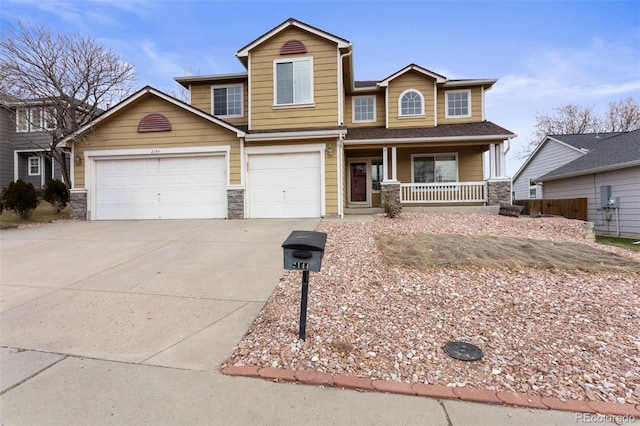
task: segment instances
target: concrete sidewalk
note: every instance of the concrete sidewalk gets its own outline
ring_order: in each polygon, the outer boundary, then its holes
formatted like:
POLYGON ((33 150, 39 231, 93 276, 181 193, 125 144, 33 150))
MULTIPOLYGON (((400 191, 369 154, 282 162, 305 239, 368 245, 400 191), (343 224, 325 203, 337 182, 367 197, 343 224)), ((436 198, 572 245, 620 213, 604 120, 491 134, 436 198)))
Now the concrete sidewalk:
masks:
POLYGON ((533 425, 565 425, 589 422, 595 418, 569 412, 526 409, 410 396, 268 381, 219 374, 220 364, 229 357, 282 276, 282 242, 293 229, 314 229, 318 220, 191 220, 179 221, 72 222, 0 232, 0 424, 5 425, 99 425, 179 424, 248 425, 312 424, 533 425))

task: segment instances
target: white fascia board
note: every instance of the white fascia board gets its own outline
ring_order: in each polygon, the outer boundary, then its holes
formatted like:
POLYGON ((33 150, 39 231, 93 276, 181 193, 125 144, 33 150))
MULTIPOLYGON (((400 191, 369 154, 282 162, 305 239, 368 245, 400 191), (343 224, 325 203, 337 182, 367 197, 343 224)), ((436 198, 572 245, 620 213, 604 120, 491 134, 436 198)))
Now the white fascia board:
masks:
POLYGON ((280 25, 240 50, 235 54, 238 58, 247 57, 250 50, 259 45, 283 30, 289 27, 294 26, 318 36, 336 43, 339 48, 346 48, 351 47, 352 44, 344 40, 331 35, 327 33, 294 20, 287 20, 280 25))
MULTIPOLYGON (((487 85, 491 86, 497 82, 497 79, 476 79, 474 80, 450 81, 445 82, 443 85, 444 88, 464 86, 473 86, 482 85, 486 86, 487 85)), ((488 91, 490 87, 486 89, 488 91)))
POLYGON ((612 165, 587 169, 569 173, 553 176, 547 178, 543 178, 535 179, 535 182, 540 182, 540 183, 558 180, 587 175, 612 171, 633 167, 640 166, 640 160, 612 165))
POLYGON ((317 131, 302 131, 263 133, 253 133, 245 135, 245 139, 247 142, 254 141, 284 140, 299 139, 312 139, 332 137, 338 137, 347 133, 347 130, 319 130, 317 131))
POLYGON ((443 76, 436 74, 416 65, 410 65, 395 73, 384 80, 377 84, 380 87, 388 87, 389 82, 409 71, 414 70, 435 79, 437 83, 446 83, 448 80, 443 76))
POLYGON ((180 101, 153 88, 146 87, 141 90, 102 114, 93 120, 81 127, 71 134, 62 139, 59 145, 61 147, 67 147, 67 142, 103 121, 117 112, 136 101, 148 93, 150 93, 162 99, 175 105, 231 131, 234 131, 238 137, 244 137, 245 132, 219 119, 180 101))
POLYGON ((509 134, 510 135, 494 135, 472 136, 461 136, 439 137, 407 138, 392 138, 370 139, 355 140, 349 141, 347 138, 344 142, 345 145, 385 144, 388 145, 394 144, 413 143, 444 142, 491 141, 500 140, 508 140, 517 136, 509 134))

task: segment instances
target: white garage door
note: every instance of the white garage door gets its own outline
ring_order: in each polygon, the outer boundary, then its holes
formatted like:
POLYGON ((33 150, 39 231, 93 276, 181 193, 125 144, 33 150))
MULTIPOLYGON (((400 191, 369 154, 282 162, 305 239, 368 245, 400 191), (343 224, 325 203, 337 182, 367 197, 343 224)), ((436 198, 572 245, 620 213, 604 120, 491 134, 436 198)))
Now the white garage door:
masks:
POLYGON ((321 216, 321 175, 320 154, 316 152, 306 153, 266 154, 257 154, 249 155, 248 173, 249 177, 249 215, 254 218, 293 218, 316 217, 321 216))
POLYGON ((103 160, 96 161, 96 211, 94 217, 99 220, 120 219, 173 219, 196 218, 225 218, 227 214, 226 201, 226 189, 225 160, 224 156, 200 156, 191 157, 103 160))

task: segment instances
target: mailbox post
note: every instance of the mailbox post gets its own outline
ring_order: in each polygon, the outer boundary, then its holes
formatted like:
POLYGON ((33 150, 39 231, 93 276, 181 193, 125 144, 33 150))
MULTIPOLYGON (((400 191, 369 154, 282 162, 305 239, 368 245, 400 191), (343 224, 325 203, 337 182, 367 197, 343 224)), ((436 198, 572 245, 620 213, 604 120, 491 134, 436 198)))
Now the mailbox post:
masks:
POLYGON ((319 272, 321 268, 321 263, 326 243, 327 233, 311 231, 293 231, 282 245, 284 253, 284 268, 288 270, 302 270, 302 282, 300 315, 299 338, 304 341, 306 338, 306 319, 308 292, 309 276, 309 272, 319 272))

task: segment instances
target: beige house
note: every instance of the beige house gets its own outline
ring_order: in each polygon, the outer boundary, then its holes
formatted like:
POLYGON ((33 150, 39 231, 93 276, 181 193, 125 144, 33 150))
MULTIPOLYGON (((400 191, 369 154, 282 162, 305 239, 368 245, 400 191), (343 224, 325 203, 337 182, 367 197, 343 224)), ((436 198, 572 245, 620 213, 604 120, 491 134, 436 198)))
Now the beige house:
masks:
POLYGON ((180 77, 175 80, 189 90, 190 102, 184 103, 148 86, 109 110, 65 140, 72 149, 73 165, 72 215, 89 219, 215 218, 270 218, 338 216, 381 206, 382 198, 399 198, 403 206, 491 205, 510 201, 510 179, 505 176, 505 154, 513 133, 485 119, 485 94, 497 81, 493 79, 452 80, 412 63, 380 81, 355 81, 353 65, 353 47, 349 41, 291 18, 235 52, 247 71, 232 74, 180 77), (484 170, 489 170, 489 179, 484 179, 484 170))

